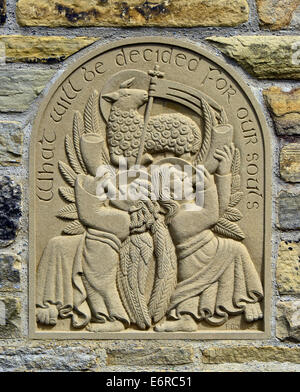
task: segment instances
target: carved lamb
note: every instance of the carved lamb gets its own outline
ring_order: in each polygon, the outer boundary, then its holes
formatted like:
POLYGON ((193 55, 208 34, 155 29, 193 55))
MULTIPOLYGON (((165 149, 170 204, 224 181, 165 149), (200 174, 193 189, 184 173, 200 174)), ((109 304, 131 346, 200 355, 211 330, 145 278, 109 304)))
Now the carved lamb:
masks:
MULTIPOLYGON (((114 165, 118 165, 120 157, 126 157, 130 163, 134 163, 138 155, 142 133, 144 128, 144 118, 137 110, 148 101, 148 93, 144 90, 130 88, 135 78, 132 78, 122 83, 119 90, 102 96, 106 100, 112 103, 112 106, 107 125, 107 137, 111 160, 114 165)), ((156 153, 171 152, 180 157, 186 154, 195 153, 200 149, 202 138, 201 131, 195 122, 186 116, 179 113, 172 114, 163 114, 150 117, 147 127, 146 134, 144 153, 156 153)))

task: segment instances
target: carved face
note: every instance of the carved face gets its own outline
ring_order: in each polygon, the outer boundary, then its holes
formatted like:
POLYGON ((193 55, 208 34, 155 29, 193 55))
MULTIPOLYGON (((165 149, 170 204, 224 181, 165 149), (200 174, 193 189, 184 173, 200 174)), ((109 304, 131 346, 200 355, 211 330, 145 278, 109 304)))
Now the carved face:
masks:
POLYGON ((139 89, 122 88, 116 92, 110 94, 106 94, 102 97, 110 102, 113 102, 113 106, 122 110, 126 111, 130 111, 130 109, 136 110, 140 107, 146 102, 148 101, 148 95, 147 91, 139 89))

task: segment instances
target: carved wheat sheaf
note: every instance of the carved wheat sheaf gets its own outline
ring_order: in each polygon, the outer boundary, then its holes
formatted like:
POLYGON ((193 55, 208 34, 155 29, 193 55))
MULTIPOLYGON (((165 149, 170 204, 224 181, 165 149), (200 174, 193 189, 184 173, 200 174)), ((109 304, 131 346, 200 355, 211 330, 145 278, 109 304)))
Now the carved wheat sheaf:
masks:
POLYGON ((228 207, 223 216, 219 220, 213 229, 214 232, 223 236, 231 238, 237 240, 243 240, 245 237, 245 235, 236 222, 240 221, 243 216, 241 212, 235 207, 241 202, 244 193, 240 191, 241 184, 240 171, 241 160, 240 157, 240 151, 236 147, 233 159, 231 170, 232 175, 231 194, 229 203, 228 207))
MULTIPOLYGON (((58 212, 57 217, 66 220, 74 220, 67 225, 63 231, 65 234, 74 235, 80 234, 84 232, 84 228, 78 219, 77 209, 74 190, 77 175, 82 174, 88 174, 88 173, 82 154, 80 146, 80 138, 87 133, 101 135, 101 130, 98 109, 98 103, 99 95, 95 89, 88 100, 84 110, 84 119, 79 111, 74 112, 73 120, 72 137, 70 135, 66 135, 65 140, 65 149, 69 165, 61 160, 58 164, 60 172, 68 187, 60 187, 59 192, 65 202, 69 203, 58 212)), ((102 155, 104 163, 109 164, 109 160, 107 154, 103 150, 102 155)))
POLYGON ((117 277, 117 283, 123 304, 130 318, 131 322, 136 324, 142 329, 148 329, 151 325, 151 321, 145 297, 146 280, 149 268, 153 255, 153 243, 151 235, 148 232, 131 235, 122 245, 120 255, 120 266, 117 277))
POLYGON ((155 284, 151 296, 149 304, 149 312, 151 317, 155 323, 159 322, 166 314, 170 301, 171 296, 177 284, 177 260, 174 246, 168 231, 166 227, 159 221, 159 226, 154 234, 154 238, 156 261, 157 265, 155 279, 155 284))

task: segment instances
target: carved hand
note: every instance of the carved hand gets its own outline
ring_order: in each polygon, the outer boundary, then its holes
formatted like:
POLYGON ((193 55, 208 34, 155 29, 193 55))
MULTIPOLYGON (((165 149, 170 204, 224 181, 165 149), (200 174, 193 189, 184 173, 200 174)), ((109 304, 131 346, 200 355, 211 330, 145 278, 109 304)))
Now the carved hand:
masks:
POLYGON ((216 171, 217 174, 222 175, 227 175, 231 173, 231 170, 232 162, 235 150, 235 147, 233 143, 231 143, 230 147, 226 145, 225 145, 223 149, 216 149, 214 156, 218 161, 219 159, 219 165, 216 171))
POLYGON ((204 190, 210 189, 213 186, 215 186, 214 178, 213 175, 210 174, 206 168, 203 169, 204 179, 204 190))

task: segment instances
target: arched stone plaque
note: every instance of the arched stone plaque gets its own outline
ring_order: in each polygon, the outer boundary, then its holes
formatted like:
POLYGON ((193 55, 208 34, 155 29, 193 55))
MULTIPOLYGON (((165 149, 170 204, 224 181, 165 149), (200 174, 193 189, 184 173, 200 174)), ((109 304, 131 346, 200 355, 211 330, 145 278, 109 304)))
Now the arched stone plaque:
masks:
POLYGON ((270 244, 271 202, 270 141, 262 113, 249 88, 232 69, 203 49, 187 42, 166 38, 143 37, 118 42, 98 48, 74 64, 51 88, 39 109, 31 137, 30 168, 30 333, 33 338, 67 338, 102 339, 118 338, 159 339, 242 339, 267 337, 269 333, 270 291, 270 244))

